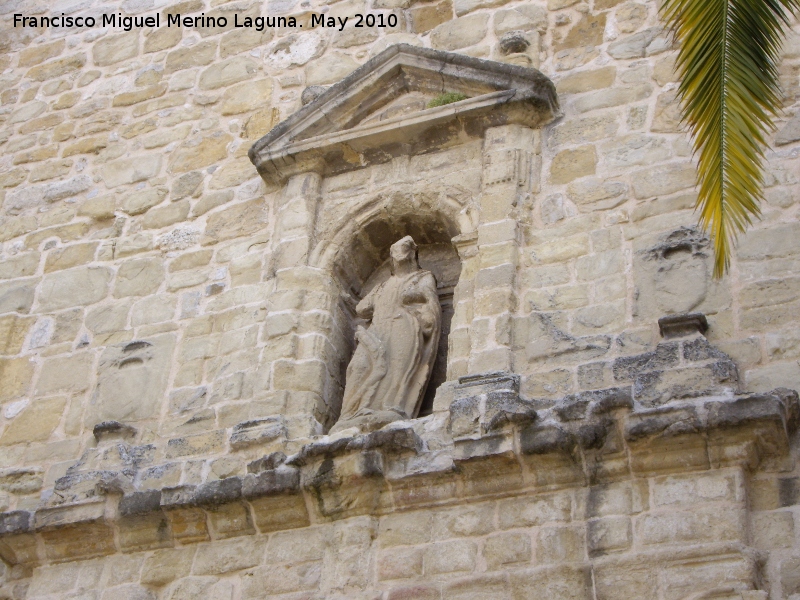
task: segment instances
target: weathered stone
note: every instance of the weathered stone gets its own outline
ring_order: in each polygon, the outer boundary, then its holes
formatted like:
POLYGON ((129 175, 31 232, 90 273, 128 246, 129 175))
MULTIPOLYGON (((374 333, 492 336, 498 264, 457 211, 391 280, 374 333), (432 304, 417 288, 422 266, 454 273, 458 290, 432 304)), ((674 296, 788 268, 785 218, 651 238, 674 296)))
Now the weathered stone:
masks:
POLYGON ((553 159, 550 169, 550 181, 555 184, 561 184, 568 183, 574 179, 595 173, 597 157, 594 145, 589 145, 577 148, 573 150, 565 150, 556 155, 553 159))
POLYGON ((167 55, 165 66, 165 73, 170 73, 187 69, 194 67, 207 65, 213 61, 216 54, 217 46, 216 42, 205 41, 190 47, 180 48, 171 52, 167 55))
POLYGON ((59 424, 66 404, 66 398, 52 398, 48 399, 35 401, 14 418, 0 437, 0 445, 9 445, 47 440, 59 424))
POLYGON ((167 89, 166 84, 158 84, 131 92, 122 93, 115 96, 112 101, 112 106, 128 106, 162 96, 166 93, 167 89))
POLYGON ((569 31, 562 41, 556 45, 556 51, 587 46, 599 46, 603 41, 603 35, 606 23, 606 13, 601 13, 597 15, 584 15, 569 31))
POLYGON ((222 87, 226 87, 230 85, 247 79, 251 79, 257 71, 258 67, 257 63, 246 57, 236 57, 220 62, 209 67, 202 72, 199 81, 199 89, 212 90, 222 87))
POLYGON ((184 200, 151 210, 144 216, 141 222, 143 228, 148 229, 159 229, 185 220, 189 213, 190 208, 190 204, 188 200, 184 200))
POLYGON ((306 83, 309 85, 326 85, 340 80, 349 74, 359 66, 357 62, 347 54, 342 53, 340 54, 332 54, 322 57, 311 62, 305 67, 306 75, 306 83))
POLYGON ((231 136, 220 132, 202 137, 193 138, 185 142, 174 152, 169 164, 169 170, 174 173, 181 173, 208 166, 227 157, 228 152, 227 147, 232 140, 231 136))
POLYGON ((18 67, 27 67, 36 65, 61 54, 65 46, 65 41, 62 39, 46 44, 41 44, 31 47, 23 49, 19 54, 18 67))
POLYGON ((560 124, 552 129, 551 138, 551 143, 557 146, 564 144, 574 144, 590 142, 610 137, 616 133, 619 127, 619 123, 614 115, 606 115, 597 117, 589 117, 581 119, 575 119, 560 124))
POLYGON ((430 34, 431 43, 434 48, 446 50, 454 50, 474 45, 481 41, 487 33, 488 15, 484 14, 477 14, 456 19, 443 23, 432 30, 430 34))
POLYGON ((272 82, 269 78, 256 81, 244 83, 228 88, 222 96, 221 114, 226 115, 238 114, 254 110, 269 102, 272 92, 272 82))
POLYGON ((12 279, 34 275, 38 268, 40 256, 38 252, 29 252, 24 254, 16 256, 0 264, 0 279, 12 279))
POLYGON ((220 40, 220 56, 223 58, 244 52, 251 49, 266 45, 272 38, 272 33, 268 28, 260 32, 253 28, 246 28, 226 33, 220 40))
POLYGON ((258 198, 247 202, 235 204, 224 210, 215 213, 209 216, 203 243, 212 243, 241 236, 251 235, 261 229, 266 218, 264 202, 258 198))
POLYGON ((164 273, 162 261, 156 258, 150 259, 135 259, 123 262, 118 269, 114 291, 114 296, 118 298, 129 296, 142 296, 154 293, 159 287, 164 279, 164 273))
POLYGON ((86 56, 83 54, 76 54, 71 56, 50 61, 31 68, 27 73, 27 77, 36 81, 44 81, 62 76, 73 72, 83 68, 86 62, 86 56))
POLYGON ((33 372, 33 364, 28 358, 17 358, 13 359, 0 359, 0 400, 4 401, 18 397, 23 394, 29 387, 33 372))
POLYGON ((628 188, 624 183, 617 181, 598 181, 595 177, 570 183, 567 189, 567 195, 579 208, 582 212, 588 210, 606 210, 618 206, 628 199, 628 188))
POLYGON ((137 55, 139 46, 138 31, 131 31, 126 33, 104 37, 94 44, 92 48, 93 58, 94 64, 98 66, 105 66, 117 63, 131 58, 137 55))
POLYGON ((159 173, 161 166, 161 157, 157 155, 145 155, 139 157, 112 162, 105 165, 100 171, 103 179, 108 187, 116 187, 121 185, 145 181, 153 178, 159 173))
POLYGON ((601 150, 604 160, 609 167, 618 169, 635 165, 652 165, 670 158, 671 154, 667 141, 663 138, 638 134, 632 134, 627 136, 619 137, 603 145, 601 150))
POLYGON ((627 36, 610 44, 608 51, 611 56, 618 59, 626 59, 641 58, 645 56, 647 47, 661 32, 661 28, 651 28, 629 36, 627 36))
POLYGON ((678 133, 685 130, 681 123, 681 112, 680 103, 674 92, 667 92, 659 95, 653 120, 651 127, 651 131, 662 133, 678 133))
POLYGON ((91 410, 87 417, 88 422, 93 423, 112 420, 124 423, 149 417, 158 409, 166 387, 174 341, 172 336, 164 335, 145 342, 141 341, 125 343, 107 348, 99 359, 97 387, 91 410))
POLYGON ((645 198, 674 193, 694 186, 696 176, 694 168, 690 164, 680 163, 673 163, 667 165, 636 172, 632 176, 633 190, 636 198, 645 198))
POLYGON ((48 312, 76 306, 82 306, 95 303, 106 297, 112 276, 111 270, 105 267, 79 267, 46 275, 43 279, 39 291, 38 299, 40 311, 48 312))
POLYGON ((642 83, 624 87, 611 88, 581 97, 574 102, 573 106, 578 112, 582 112, 632 103, 646 98, 650 96, 652 92, 652 86, 648 83, 642 83))
POLYGON ((424 33, 453 18, 453 3, 449 0, 443 0, 443 1, 430 5, 412 8, 409 12, 411 24, 411 28, 414 33, 424 33))
POLYGON ((12 355, 17 354, 21 351, 28 332, 36 319, 29 317, 21 317, 13 315, 7 315, 5 316, 0 316, 0 354, 5 355, 12 355))
POLYGON ((89 263, 94 259, 98 244, 94 243, 75 244, 48 251, 43 272, 47 273, 58 270, 71 268, 89 263))
POLYGON ((565 94, 580 93, 609 87, 613 84, 616 74, 616 68, 612 66, 594 70, 584 71, 568 75, 559 79, 556 85, 557 91, 561 94, 565 94))

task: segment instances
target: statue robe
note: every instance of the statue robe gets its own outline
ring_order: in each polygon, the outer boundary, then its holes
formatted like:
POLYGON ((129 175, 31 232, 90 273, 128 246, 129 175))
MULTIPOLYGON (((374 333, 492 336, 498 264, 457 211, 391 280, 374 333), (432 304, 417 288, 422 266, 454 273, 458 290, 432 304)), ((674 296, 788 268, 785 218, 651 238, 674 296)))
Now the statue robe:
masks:
POLYGON ((429 271, 418 269, 409 274, 391 277, 368 294, 356 307, 357 316, 372 320, 368 328, 359 327, 356 336, 358 344, 347 370, 341 418, 334 429, 341 429, 348 426, 347 422, 378 413, 384 416, 372 425, 377 427, 391 420, 416 417, 435 360, 441 328, 441 309, 436 291, 436 281, 429 271), (393 419, 386 416, 387 412, 397 414, 393 419))

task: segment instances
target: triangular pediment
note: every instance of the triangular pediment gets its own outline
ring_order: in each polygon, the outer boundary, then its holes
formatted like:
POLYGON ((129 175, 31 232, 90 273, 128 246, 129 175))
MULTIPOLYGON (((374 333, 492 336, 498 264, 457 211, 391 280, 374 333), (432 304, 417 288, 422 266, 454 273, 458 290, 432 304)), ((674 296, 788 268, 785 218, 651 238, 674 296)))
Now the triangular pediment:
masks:
POLYGON ((452 121, 467 122, 484 121, 487 127, 507 123, 522 123, 532 127, 538 127, 552 120, 559 111, 554 84, 538 70, 441 51, 401 44, 390 47, 326 90, 255 143, 250 151, 250 158, 266 178, 282 180, 296 171, 312 168, 329 172, 339 172, 390 158, 393 153, 415 153, 415 138, 433 128, 440 128, 452 121), (467 98, 453 103, 429 108, 429 103, 439 95, 453 93, 467 98))

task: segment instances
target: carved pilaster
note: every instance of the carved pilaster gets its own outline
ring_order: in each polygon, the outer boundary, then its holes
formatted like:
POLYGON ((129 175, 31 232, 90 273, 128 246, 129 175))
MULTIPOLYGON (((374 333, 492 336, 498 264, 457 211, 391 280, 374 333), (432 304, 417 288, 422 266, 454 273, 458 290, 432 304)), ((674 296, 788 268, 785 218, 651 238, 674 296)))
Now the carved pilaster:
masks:
POLYGON ((472 328, 472 351, 470 359, 470 372, 494 370, 513 371, 511 347, 511 316, 517 309, 516 275, 518 266, 520 239, 517 210, 527 196, 538 189, 541 165, 539 131, 520 125, 509 125, 487 129, 484 140, 481 204, 481 220, 478 230, 478 266, 475 278, 475 304, 472 328))

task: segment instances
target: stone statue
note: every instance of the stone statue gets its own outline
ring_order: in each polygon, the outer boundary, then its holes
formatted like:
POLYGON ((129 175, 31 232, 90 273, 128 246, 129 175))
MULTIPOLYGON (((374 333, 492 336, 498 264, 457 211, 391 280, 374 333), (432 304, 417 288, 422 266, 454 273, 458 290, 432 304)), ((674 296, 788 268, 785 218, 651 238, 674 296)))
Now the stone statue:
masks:
POLYGON ((359 325, 356 333, 357 347, 347 369, 341 417, 331 432, 355 426, 363 430, 375 430, 392 421, 413 418, 418 412, 435 359, 441 328, 441 309, 436 290, 436 281, 431 273, 420 268, 417 261, 417 248, 413 238, 406 236, 390 246, 390 254, 392 275, 387 281, 377 286, 356 306, 357 316, 371 321, 367 329, 359 325))

